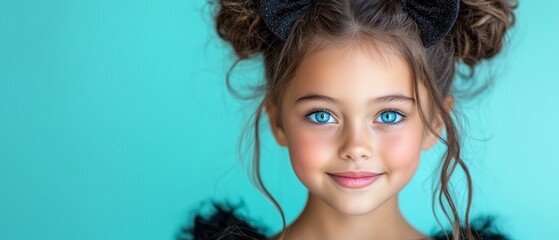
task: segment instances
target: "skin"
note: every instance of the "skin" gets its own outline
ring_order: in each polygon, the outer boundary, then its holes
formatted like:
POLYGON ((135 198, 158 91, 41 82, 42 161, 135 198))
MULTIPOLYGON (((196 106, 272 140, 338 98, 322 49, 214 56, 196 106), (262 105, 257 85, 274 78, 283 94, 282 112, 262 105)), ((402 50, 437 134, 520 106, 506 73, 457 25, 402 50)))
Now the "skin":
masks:
MULTIPOLYGON (((305 58, 283 97, 281 110, 272 102, 265 105, 275 139, 280 145, 288 148, 292 166, 297 177, 309 191, 306 205, 303 211, 287 229, 286 239, 425 239, 429 238, 410 225, 403 216, 398 205, 398 193, 412 178, 419 163, 421 151, 430 149, 438 142, 437 138, 427 130, 421 121, 415 101, 369 101, 378 97, 390 95, 401 95, 415 100, 411 70, 405 61, 396 54, 387 52, 380 54, 372 48, 354 44, 339 44, 319 51, 305 58), (359 189, 350 189, 338 185, 328 173, 337 173, 347 171, 366 171, 384 174, 372 185, 359 189), (296 101, 302 97, 310 95, 328 96, 336 101, 318 98, 296 101), (388 123, 380 117, 382 113, 388 114, 397 120, 388 123), (326 123, 317 123, 321 115, 326 118, 330 117, 326 123), (328 112, 312 112, 316 107, 328 112), (400 113, 392 112, 387 108, 396 109, 400 113)), ((429 113, 429 104, 425 86, 418 84, 424 110, 429 113)), ((443 127, 440 121, 433 121, 435 130, 441 135, 443 127)), ((447 105, 452 107, 452 98, 446 98, 447 105)), ((278 233, 270 239, 279 239, 278 233)))

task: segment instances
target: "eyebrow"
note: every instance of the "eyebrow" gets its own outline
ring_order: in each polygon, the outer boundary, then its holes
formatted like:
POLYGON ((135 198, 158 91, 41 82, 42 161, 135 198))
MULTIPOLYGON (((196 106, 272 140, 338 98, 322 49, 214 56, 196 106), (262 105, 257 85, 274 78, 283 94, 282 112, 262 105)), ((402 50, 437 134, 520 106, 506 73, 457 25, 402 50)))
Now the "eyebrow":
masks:
MULTIPOLYGON (((415 103, 415 99, 410 97, 398 94, 390 94, 392 95, 381 96, 370 99, 366 102, 371 103, 375 103, 384 102, 382 103, 391 102, 408 102, 415 103)), ((302 97, 301 97, 295 101, 295 104, 311 101, 324 101, 336 104, 340 104, 342 102, 334 98, 328 96, 316 94, 309 94, 302 97)))

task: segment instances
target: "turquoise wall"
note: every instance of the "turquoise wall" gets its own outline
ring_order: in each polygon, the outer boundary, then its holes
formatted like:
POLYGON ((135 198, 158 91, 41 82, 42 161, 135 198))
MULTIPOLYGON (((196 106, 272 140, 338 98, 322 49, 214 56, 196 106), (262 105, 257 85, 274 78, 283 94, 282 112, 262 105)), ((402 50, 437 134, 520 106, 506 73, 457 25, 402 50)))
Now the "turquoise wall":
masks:
MULTIPOLYGON (((252 187, 239 164, 236 155, 236 143, 253 104, 236 100, 226 90, 223 77, 233 57, 229 48, 217 39, 204 0, 162 1, 140 0, 61 1, 3 0, 0 4, 0 240, 45 239, 69 240, 74 239, 172 239, 180 227, 202 203, 210 199, 224 199, 245 204, 244 213, 268 226, 270 232, 280 229, 279 216, 270 203, 252 187)), ((475 183, 474 215, 489 213, 498 215, 498 226, 516 239, 550 239, 559 227, 556 217, 559 213, 559 154, 559 141, 558 74, 559 2, 550 0, 521 2, 517 12, 518 24, 511 33, 509 47, 494 63, 497 80, 491 92, 461 104, 461 110, 468 119, 464 151, 469 162, 475 183)), ((276 146, 268 130, 264 128, 263 172, 264 180, 285 210, 288 222, 298 214, 305 200, 305 190, 291 171, 286 150, 276 146)), ((402 193, 401 205, 407 218, 422 231, 429 232, 436 224, 430 208, 430 171, 435 158, 440 155, 440 147, 425 153, 418 173, 402 193)), ((260 65, 248 62, 240 65, 234 76, 243 85, 261 76, 260 65)))

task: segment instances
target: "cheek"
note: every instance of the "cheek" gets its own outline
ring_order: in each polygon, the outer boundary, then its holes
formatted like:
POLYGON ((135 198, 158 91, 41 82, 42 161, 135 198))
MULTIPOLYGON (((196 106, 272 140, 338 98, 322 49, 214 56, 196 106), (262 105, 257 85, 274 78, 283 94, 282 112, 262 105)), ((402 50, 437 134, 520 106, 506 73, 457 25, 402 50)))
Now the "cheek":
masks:
POLYGON ((300 127, 296 130, 288 134, 289 150, 292 166, 297 176, 303 179, 317 171, 325 171, 328 162, 333 155, 332 151, 333 147, 332 139, 328 135, 328 131, 320 130, 319 132, 308 127, 300 127))
POLYGON ((416 131, 402 131, 389 136, 385 136, 381 142, 379 149, 380 149, 381 159, 383 159, 384 164, 390 172, 399 171, 404 171, 413 174, 419 162, 421 150, 421 135, 416 131))

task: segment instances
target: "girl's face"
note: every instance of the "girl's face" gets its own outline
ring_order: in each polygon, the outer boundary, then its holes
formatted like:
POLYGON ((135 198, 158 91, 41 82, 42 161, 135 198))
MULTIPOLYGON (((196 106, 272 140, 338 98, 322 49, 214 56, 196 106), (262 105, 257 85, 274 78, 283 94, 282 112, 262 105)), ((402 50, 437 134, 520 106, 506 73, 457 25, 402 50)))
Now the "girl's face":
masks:
MULTIPOLYGON (((413 90, 411 70, 405 61, 395 54, 386 53, 382 55, 365 48, 346 45, 340 48, 327 48, 305 58, 283 99, 280 118, 273 105, 266 106, 273 132, 279 144, 288 147, 292 165, 296 175, 308 189, 310 194, 342 213, 353 215, 361 215, 371 212, 393 197, 410 181, 418 165, 421 151, 431 148, 436 142, 436 138, 428 132, 420 120, 413 90), (363 173, 366 177, 358 177, 363 173)), ((418 84, 424 110, 429 113, 426 90, 422 84, 418 84)), ((433 126, 439 131, 440 127, 433 126)))

